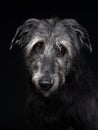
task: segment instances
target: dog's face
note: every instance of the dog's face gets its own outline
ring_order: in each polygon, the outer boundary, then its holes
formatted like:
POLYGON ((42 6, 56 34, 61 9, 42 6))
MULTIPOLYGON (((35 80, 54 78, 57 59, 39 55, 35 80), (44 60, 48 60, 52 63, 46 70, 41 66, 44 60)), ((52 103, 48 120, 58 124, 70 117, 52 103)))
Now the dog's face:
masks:
POLYGON ((65 74, 67 74, 70 67, 71 59, 72 55, 71 51, 72 47, 70 43, 70 39, 67 38, 67 35, 66 37, 61 35, 57 36, 59 35, 52 36, 52 34, 51 34, 50 38, 48 33, 47 36, 45 32, 44 36, 41 36, 41 34, 34 37, 31 41, 25 48, 25 55, 27 63, 30 73, 32 77, 32 81, 35 85, 37 89, 38 89, 46 96, 47 96, 52 92, 56 90, 57 90, 57 88, 63 85, 65 81, 65 74))
POLYGON ((48 20, 40 20, 33 19, 26 21, 25 24, 20 27, 17 32, 13 40, 13 44, 14 42, 22 47, 23 47, 25 59, 26 59, 26 64, 31 77, 32 85, 33 83, 37 90, 41 92, 44 96, 48 96, 52 93, 57 90, 65 84, 66 80, 66 76, 67 76, 72 64, 72 60, 73 60, 75 56, 79 51, 82 46, 85 45, 91 50, 91 46, 89 42, 84 43, 86 42, 84 40, 88 38, 87 36, 85 37, 87 34, 83 28, 81 28, 79 24, 75 21, 71 19, 61 20, 52 19, 48 20))

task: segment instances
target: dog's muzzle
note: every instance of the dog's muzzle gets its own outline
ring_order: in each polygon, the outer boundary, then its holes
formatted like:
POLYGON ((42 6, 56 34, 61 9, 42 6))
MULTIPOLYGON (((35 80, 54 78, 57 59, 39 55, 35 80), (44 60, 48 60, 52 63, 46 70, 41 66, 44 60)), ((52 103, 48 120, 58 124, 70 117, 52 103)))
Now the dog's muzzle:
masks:
POLYGON ((42 89, 44 91, 48 91, 52 88, 53 84, 53 79, 49 76, 43 76, 39 79, 39 83, 40 89, 42 89))

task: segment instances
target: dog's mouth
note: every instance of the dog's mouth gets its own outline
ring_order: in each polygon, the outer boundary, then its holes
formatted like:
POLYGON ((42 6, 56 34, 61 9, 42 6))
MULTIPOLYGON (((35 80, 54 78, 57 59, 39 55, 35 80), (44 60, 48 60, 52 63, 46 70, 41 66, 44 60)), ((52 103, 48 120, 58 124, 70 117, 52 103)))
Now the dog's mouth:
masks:
POLYGON ((58 90, 58 86, 54 86, 54 84, 50 89, 50 86, 46 86, 48 87, 44 86, 44 89, 42 86, 38 88, 38 90, 41 94, 41 95, 45 97, 49 97, 50 95, 54 95, 57 91, 58 90))
POLYGON ((50 91, 51 87, 50 89, 50 86, 43 86, 45 87, 41 86, 40 90, 46 92, 46 93, 50 91))
POLYGON ((43 81, 45 82, 40 82, 39 85, 39 91, 46 97, 47 97, 52 93, 54 88, 54 84, 51 83, 47 81, 43 81))
POLYGON ((36 91, 37 91, 42 94, 42 95, 46 97, 52 94, 52 93, 56 93, 55 92, 59 87, 60 86, 59 81, 60 81, 59 76, 58 74, 48 75, 38 74, 40 75, 36 74, 33 76, 32 77, 32 81, 36 89, 36 91))

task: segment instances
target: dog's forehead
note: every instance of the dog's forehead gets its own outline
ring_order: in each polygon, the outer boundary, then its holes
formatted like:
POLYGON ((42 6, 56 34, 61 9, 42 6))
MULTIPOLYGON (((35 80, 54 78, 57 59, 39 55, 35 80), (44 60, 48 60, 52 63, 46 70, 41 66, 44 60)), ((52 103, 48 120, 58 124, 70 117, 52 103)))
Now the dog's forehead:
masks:
POLYGON ((39 29, 39 32, 42 32, 46 34, 46 33, 51 34, 55 33, 53 34, 59 34, 60 36, 60 33, 65 34, 63 33, 67 33, 67 27, 62 25, 64 24, 60 21, 55 21, 54 19, 52 20, 50 19, 46 21, 42 20, 39 24, 37 30, 38 31, 39 29))
POLYGON ((42 20, 39 24, 33 35, 33 38, 31 39, 36 39, 34 38, 39 39, 44 39, 45 38, 49 40, 51 39, 54 40, 59 39, 69 41, 70 39, 68 32, 68 29, 67 28, 63 26, 62 22, 58 21, 54 22, 55 21, 50 19, 46 21, 42 20))

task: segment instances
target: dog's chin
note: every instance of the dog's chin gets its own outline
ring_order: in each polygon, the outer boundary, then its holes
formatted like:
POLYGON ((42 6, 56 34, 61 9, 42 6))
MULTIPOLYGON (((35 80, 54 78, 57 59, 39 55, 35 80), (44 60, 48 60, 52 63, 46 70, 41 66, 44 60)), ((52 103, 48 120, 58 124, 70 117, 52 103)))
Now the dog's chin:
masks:
POLYGON ((51 93, 52 94, 49 90, 49 92, 46 92, 42 90, 40 91, 42 95, 42 96, 46 98, 50 97, 51 93))
POLYGON ((52 93, 51 89, 46 91, 47 90, 44 90, 40 88, 36 87, 35 91, 36 89, 36 94, 43 96, 42 97, 48 98, 52 95, 53 91, 52 93))
POLYGON ((48 98, 54 96, 52 95, 57 95, 57 90, 52 88, 48 90, 44 90, 40 88, 37 87, 36 90, 37 93, 35 94, 38 94, 45 98, 48 98))

